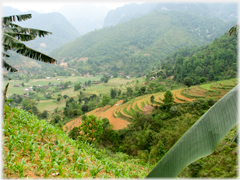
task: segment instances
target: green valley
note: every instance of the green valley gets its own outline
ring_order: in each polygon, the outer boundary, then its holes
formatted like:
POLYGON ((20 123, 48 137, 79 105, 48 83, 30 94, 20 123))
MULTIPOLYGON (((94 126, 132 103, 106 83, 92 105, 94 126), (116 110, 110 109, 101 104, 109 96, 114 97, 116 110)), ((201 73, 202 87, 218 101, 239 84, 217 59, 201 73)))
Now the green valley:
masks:
MULTIPOLYGON (((14 18, 26 20, 31 19, 31 14, 3 17, 4 32, 3 73, 4 81, 2 85, 4 100, 2 130, 3 178, 102 178, 199 178, 238 178, 238 124, 237 119, 238 103, 238 26, 234 17, 231 17, 230 5, 223 7, 220 3, 216 8, 211 4, 207 6, 201 4, 182 6, 157 3, 147 7, 151 9, 155 4, 158 9, 136 15, 133 8, 145 6, 134 4, 110 11, 106 23, 116 25, 92 31, 60 47, 55 42, 57 37, 46 39, 49 44, 53 43, 55 48, 49 56, 23 45, 25 42, 52 33, 47 31, 22 27, 12 24, 14 18), (219 16, 220 11, 225 20, 213 18, 219 16), (216 9, 210 13, 206 7, 216 9), (119 12, 127 10, 125 16, 119 12), (194 8, 187 11, 183 10, 190 7, 194 8), (110 14, 115 15, 110 19, 110 14)), ((74 29, 70 26, 63 28, 69 33, 60 35, 64 38, 73 32, 70 39, 76 35, 74 29)), ((46 27, 55 26, 52 18, 46 27)), ((62 15, 50 14, 58 20, 62 15)))

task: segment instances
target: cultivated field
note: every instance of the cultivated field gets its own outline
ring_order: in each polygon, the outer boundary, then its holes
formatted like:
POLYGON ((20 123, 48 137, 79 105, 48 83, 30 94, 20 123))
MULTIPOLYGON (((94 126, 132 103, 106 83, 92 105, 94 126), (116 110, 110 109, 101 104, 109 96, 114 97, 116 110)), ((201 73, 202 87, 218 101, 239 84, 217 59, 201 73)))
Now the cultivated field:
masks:
MULTIPOLYGON (((153 94, 149 94, 142 96, 136 98, 126 103, 122 104, 122 101, 120 101, 115 105, 111 107, 107 106, 103 108, 99 108, 87 113, 88 115, 93 114, 99 117, 104 118, 108 118, 110 122, 115 130, 120 129, 126 127, 129 123, 127 120, 132 117, 132 114, 137 111, 145 113, 151 111, 151 108, 148 106, 152 106, 150 99, 151 95, 155 96, 153 106, 159 106, 159 103, 163 103, 162 100, 164 97, 164 92, 160 92, 153 94)), ((190 87, 191 88, 179 89, 172 91, 175 103, 182 103, 191 102, 198 98, 212 98, 219 99, 223 96, 236 85, 237 81, 233 79, 234 80, 228 80, 215 82, 210 84, 199 85, 190 87)), ((78 117, 80 118, 75 119, 64 126, 64 129, 67 125, 69 130, 73 128, 79 126, 82 117, 78 117)))

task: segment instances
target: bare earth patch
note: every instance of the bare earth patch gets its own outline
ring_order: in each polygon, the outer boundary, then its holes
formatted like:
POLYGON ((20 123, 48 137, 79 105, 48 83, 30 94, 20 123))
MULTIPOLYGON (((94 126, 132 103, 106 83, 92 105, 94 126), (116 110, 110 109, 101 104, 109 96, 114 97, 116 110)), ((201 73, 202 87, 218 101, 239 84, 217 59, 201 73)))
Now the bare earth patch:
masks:
POLYGON ((143 108, 143 114, 151 114, 154 108, 155 107, 153 107, 150 105, 145 105, 143 108))
MULTIPOLYGON (((110 124, 114 125, 113 126, 113 130, 123 129, 123 128, 127 127, 128 123, 129 125, 130 123, 124 120, 119 118, 115 118, 113 115, 114 111, 119 107, 119 105, 123 103, 123 100, 120 100, 113 106, 108 105, 102 108, 98 108, 94 110, 87 113, 85 114, 88 115, 92 114, 94 115, 98 117, 98 118, 101 117, 102 119, 105 118, 109 119, 110 124)), ((65 125, 63 127, 64 130, 68 129, 69 132, 72 128, 80 126, 81 124, 82 119, 80 118, 83 116, 79 116, 79 117, 69 122, 65 125)))

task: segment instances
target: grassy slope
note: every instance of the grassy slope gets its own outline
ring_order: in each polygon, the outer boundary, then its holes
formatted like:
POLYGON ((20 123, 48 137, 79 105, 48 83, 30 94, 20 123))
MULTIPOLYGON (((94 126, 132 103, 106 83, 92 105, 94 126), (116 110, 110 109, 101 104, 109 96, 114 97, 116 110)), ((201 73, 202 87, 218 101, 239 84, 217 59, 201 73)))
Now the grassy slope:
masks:
POLYGON ((125 154, 121 153, 114 154, 105 149, 98 149, 85 142, 76 142, 73 140, 68 138, 67 134, 44 121, 38 119, 33 115, 22 110, 5 107, 5 117, 3 123, 3 178, 54 178, 53 173, 59 173, 58 178, 91 178, 95 177, 100 178, 142 178, 146 176, 150 169, 147 165, 138 159, 134 159, 125 154))

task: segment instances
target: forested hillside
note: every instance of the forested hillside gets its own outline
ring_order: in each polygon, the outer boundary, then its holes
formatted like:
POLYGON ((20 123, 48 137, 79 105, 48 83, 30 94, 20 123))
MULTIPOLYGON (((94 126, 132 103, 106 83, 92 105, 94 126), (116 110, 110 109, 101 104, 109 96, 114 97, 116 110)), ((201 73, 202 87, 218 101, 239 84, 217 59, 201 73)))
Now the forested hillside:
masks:
POLYGON ((130 21, 112 27, 106 28, 89 33, 60 48, 56 49, 51 55, 62 62, 62 61, 66 62, 69 67, 75 68, 77 67, 78 72, 82 74, 98 72, 107 72, 111 74, 118 72, 123 72, 131 76, 140 76, 141 73, 146 73, 151 69, 153 65, 161 64, 167 55, 182 47, 190 47, 194 45, 201 45, 212 42, 215 38, 220 36, 234 25, 235 25, 235 21, 225 22, 221 20, 196 16, 192 14, 173 11, 155 12, 142 17, 134 19, 130 21), (85 61, 81 59, 85 57, 85 61))
POLYGON ((219 38, 217 38, 210 44, 199 47, 187 48, 185 47, 178 50, 174 53, 166 57, 164 62, 161 67, 161 72, 150 72, 148 76, 153 76, 157 77, 162 76, 162 78, 172 75, 177 82, 185 83, 184 81, 186 77, 192 81, 191 85, 196 85, 202 83, 206 81, 220 80, 234 78, 237 76, 237 69, 238 41, 236 36, 229 36, 227 32, 219 38))

